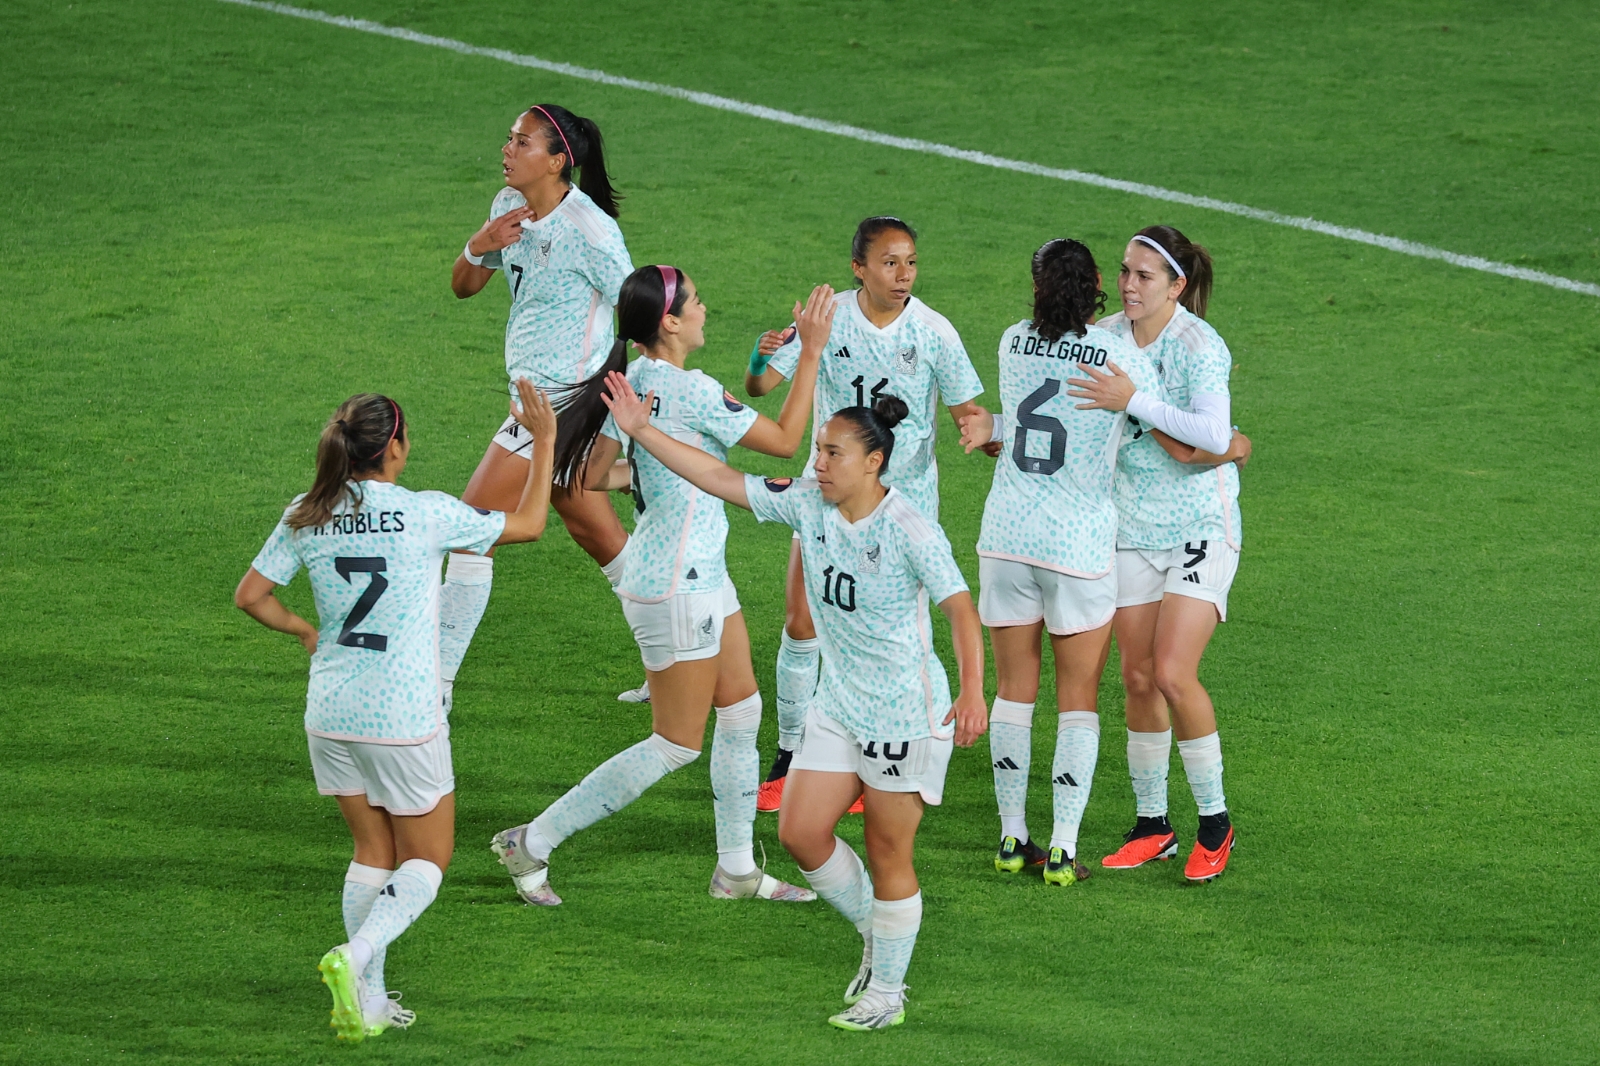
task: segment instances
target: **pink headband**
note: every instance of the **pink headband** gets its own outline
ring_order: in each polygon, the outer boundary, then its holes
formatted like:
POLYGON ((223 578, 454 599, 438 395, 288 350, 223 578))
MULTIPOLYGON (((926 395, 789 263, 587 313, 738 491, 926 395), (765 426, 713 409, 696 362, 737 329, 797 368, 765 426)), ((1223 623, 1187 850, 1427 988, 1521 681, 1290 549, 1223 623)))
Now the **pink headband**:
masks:
POLYGON ((679 271, 675 267, 660 265, 655 268, 661 273, 665 289, 665 300, 663 314, 663 318, 668 314, 672 314, 671 309, 677 293, 678 285, 677 276, 679 271))
POLYGON ((400 422, 400 414, 397 406, 394 401, 390 399, 391 406, 394 414, 394 423, 389 437, 382 448, 368 457, 368 461, 376 458, 387 450, 388 445, 394 440, 397 433, 400 422))
POLYGON ((576 165, 576 161, 566 137, 559 124, 549 112, 539 105, 534 105, 534 109, 541 112, 557 131, 565 148, 569 167, 576 165))

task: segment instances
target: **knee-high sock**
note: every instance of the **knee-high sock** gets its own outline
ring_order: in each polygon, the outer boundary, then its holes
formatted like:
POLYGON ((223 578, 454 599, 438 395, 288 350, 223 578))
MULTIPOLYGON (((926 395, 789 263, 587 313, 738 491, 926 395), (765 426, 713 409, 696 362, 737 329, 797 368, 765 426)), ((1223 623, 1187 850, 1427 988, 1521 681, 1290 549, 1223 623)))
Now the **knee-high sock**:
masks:
POLYGON ((492 585, 493 557, 451 552, 439 600, 440 638, 440 677, 447 685, 453 683, 488 602, 492 585))
POLYGON ((615 557, 609 562, 601 565, 601 570, 614 591, 619 585, 625 570, 628 553, 631 545, 631 536, 615 557))
POLYGON ((1012 836, 1025 843, 1029 838, 1025 814, 1031 756, 1031 732, 1035 704, 1015 702, 997 697, 993 704, 989 731, 995 793, 1000 816, 1002 837, 1012 836))
POLYGON ((1136 812, 1139 817, 1161 818, 1168 814, 1167 784, 1172 735, 1169 729, 1159 733, 1139 733, 1129 730, 1127 746, 1128 765, 1136 800, 1136 812))
POLYGON ((1091 792, 1093 776, 1097 761, 1100 732, 1098 714, 1091 711, 1068 711, 1059 714, 1057 739, 1052 769, 1052 788, 1054 823, 1050 847, 1060 847, 1070 856, 1076 857, 1079 826, 1091 792))
POLYGON ((1219 734, 1215 732, 1206 736, 1177 742, 1188 780, 1201 816, 1226 812, 1226 805, 1223 788, 1223 769, 1219 734))
POLYGON ((692 762, 699 755, 698 751, 674 744, 653 732, 649 737, 607 760, 533 820, 533 828, 554 848, 574 833, 624 808, 668 773, 692 762))
POLYGON ((780 749, 796 751, 803 739, 806 714, 817 685, 820 645, 819 639, 796 640, 784 629, 776 666, 776 694, 780 749))
POLYGON ((407 859, 389 878, 378 894, 361 926, 351 940, 355 961, 364 968, 394 940, 406 930, 436 898, 443 874, 437 865, 426 859, 407 859))
POLYGON ((901 900, 873 900, 873 950, 872 973, 868 988, 896 997, 903 993, 903 980, 913 952, 922 916, 922 898, 920 892, 901 900))
MULTIPOLYGON (((368 916, 371 908, 393 871, 364 865, 352 861, 347 870, 344 886, 342 909, 347 939, 355 936, 368 916)), ((387 952, 383 950, 375 951, 363 974, 368 1001, 386 999, 386 989, 383 969, 387 952)))
POLYGON ((760 770, 757 740, 762 710, 762 697, 759 692, 729 706, 715 708, 716 720, 710 759, 710 777, 713 793, 719 863, 726 872, 735 876, 748 875, 756 870, 753 855, 753 829, 760 778, 760 770))
POLYGON ((835 848, 828 860, 816 870, 801 871, 814 890, 856 927, 866 941, 868 952, 864 961, 872 962, 873 918, 873 886, 867 870, 854 850, 840 838, 835 837, 835 848))

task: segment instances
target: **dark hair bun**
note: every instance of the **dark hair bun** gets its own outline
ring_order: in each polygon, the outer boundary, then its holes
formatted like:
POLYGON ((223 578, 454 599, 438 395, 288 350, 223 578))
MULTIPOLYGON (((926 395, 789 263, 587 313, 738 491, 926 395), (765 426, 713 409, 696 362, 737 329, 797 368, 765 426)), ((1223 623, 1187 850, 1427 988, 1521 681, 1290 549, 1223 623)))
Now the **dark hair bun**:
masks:
POLYGON ((873 411, 888 429, 892 429, 907 417, 909 413, 909 408, 906 402, 897 396, 886 394, 879 396, 873 405, 873 411))

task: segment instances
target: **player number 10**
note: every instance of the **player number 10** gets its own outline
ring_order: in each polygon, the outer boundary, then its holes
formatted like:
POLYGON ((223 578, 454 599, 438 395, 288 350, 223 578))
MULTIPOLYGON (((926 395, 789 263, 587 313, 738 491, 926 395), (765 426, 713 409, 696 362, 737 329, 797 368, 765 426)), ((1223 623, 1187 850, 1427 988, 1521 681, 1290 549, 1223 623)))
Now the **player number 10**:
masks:
POLYGON ((825 604, 835 606, 847 612, 853 612, 856 608, 856 583, 854 575, 841 571, 836 574, 834 566, 829 566, 823 571, 824 581, 823 598, 825 604))

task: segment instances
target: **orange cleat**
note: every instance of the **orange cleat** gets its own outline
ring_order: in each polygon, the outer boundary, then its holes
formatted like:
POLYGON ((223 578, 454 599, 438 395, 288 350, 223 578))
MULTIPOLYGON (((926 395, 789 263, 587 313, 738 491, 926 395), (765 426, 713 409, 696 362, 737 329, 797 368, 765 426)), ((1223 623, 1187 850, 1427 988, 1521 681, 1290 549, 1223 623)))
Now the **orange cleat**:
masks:
POLYGON ((846 814, 860 814, 864 813, 864 793, 858 796, 852 806, 847 809, 846 814))
POLYGON ((1152 861, 1165 861, 1175 857, 1177 853, 1176 835, 1166 817, 1154 818, 1140 816, 1134 828, 1124 835, 1125 844, 1116 852, 1102 859, 1102 867, 1108 869, 1133 869, 1152 861))
POLYGON ((780 810, 786 777, 780 777, 773 780, 766 781, 761 783, 758 790, 757 807, 757 812, 775 812, 780 810))
POLYGON ((1191 882, 1207 882, 1219 876, 1226 868, 1235 840, 1233 829, 1230 825, 1225 836, 1216 849, 1208 849, 1198 841, 1186 862, 1185 877, 1191 882))

